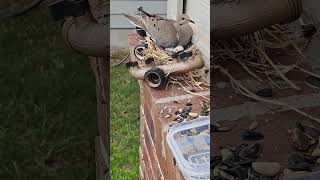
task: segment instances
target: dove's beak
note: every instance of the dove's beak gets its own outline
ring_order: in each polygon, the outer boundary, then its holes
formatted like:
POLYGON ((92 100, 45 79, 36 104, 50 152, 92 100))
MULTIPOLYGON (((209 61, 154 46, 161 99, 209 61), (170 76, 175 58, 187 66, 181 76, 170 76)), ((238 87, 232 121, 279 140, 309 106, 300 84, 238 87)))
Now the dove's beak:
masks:
POLYGON ((189 20, 189 22, 193 23, 194 24, 196 23, 192 20, 189 20))

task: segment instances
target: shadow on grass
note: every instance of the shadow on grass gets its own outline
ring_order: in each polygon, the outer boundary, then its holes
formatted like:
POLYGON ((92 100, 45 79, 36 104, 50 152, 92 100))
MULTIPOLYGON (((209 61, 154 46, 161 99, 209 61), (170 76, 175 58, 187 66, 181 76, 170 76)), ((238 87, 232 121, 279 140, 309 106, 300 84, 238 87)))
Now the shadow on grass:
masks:
POLYGON ((0 26, 0 132, 0 179, 8 180, 12 179, 53 180, 66 180, 95 179, 94 154, 94 137, 96 133, 96 110, 95 81, 87 58, 73 52, 64 45, 61 35, 61 23, 52 21, 45 6, 42 6, 36 10, 23 17, 1 21, 0 26))

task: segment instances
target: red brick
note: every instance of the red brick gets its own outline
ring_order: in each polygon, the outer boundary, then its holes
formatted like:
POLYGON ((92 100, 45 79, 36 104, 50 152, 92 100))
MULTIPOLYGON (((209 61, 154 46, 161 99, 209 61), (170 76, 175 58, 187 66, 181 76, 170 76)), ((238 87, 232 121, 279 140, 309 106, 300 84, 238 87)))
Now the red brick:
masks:
MULTIPOLYGON (((158 101, 170 97, 180 97, 188 94, 177 87, 171 87, 167 89, 154 89, 149 87, 143 80, 139 80, 141 105, 140 110, 140 144, 142 151, 141 158, 146 168, 141 167, 143 171, 148 171, 143 173, 146 179, 148 174, 150 179, 155 177, 160 178, 162 173, 165 180, 182 180, 184 179, 179 169, 174 162, 174 158, 167 144, 166 139, 169 125, 173 123, 174 113, 180 108, 184 108, 186 103, 190 98, 179 100, 180 104, 177 104, 170 101, 161 103, 158 101), (172 118, 164 118, 165 114, 161 114, 162 109, 166 106, 172 109, 172 118), (150 175, 155 172, 154 176, 150 175)), ((193 105, 194 112, 200 112, 200 104, 203 99, 193 96, 189 97, 191 98, 193 105)), ((135 35, 129 36, 129 45, 131 48, 131 53, 138 40, 135 35)))

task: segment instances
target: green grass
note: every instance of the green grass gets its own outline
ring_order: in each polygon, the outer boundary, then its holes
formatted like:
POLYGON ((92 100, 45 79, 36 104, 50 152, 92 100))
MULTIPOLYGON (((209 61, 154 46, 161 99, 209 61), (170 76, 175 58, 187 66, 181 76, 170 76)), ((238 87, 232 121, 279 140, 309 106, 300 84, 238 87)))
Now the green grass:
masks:
MULTIPOLYGON (((137 81, 133 79, 129 76, 128 71, 125 67, 111 68, 111 110, 110 108, 111 116, 111 150, 110 154, 111 174, 111 179, 118 180, 132 180, 139 179, 139 103, 139 90, 137 81)), ((112 61, 119 60, 123 58, 126 55, 122 53, 112 54, 112 61)))
POLYGON ((33 11, 25 16, 8 20, 2 20, 0 24, 0 161, 0 179, 7 180, 73 180, 95 179, 94 154, 94 137, 96 133, 96 111, 95 80, 86 57, 76 54, 65 46, 61 36, 61 22, 52 22, 47 9, 33 11))

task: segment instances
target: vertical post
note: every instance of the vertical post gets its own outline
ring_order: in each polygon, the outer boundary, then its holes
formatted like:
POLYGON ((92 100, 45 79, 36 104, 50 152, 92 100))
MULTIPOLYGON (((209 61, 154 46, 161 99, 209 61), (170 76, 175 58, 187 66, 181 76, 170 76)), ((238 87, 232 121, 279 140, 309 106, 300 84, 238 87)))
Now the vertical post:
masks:
POLYGON ((183 10, 183 0, 171 0, 167 1, 167 17, 170 19, 176 19, 176 18, 178 14, 182 14, 183 10))
MULTIPOLYGON (((96 146, 96 180, 109 180, 109 118, 109 83, 109 79, 110 75, 109 68, 110 67, 108 59, 109 47, 106 47, 106 57, 89 57, 91 67, 95 75, 96 81, 97 107, 97 116, 98 124, 97 122, 98 135, 95 140, 96 146)), ((106 0, 88 0, 90 5, 91 11, 93 17, 98 23, 106 25, 106 31, 108 27, 107 22, 108 24, 107 18, 109 5, 106 0)), ((109 42, 109 38, 107 41, 109 42)))
POLYGON ((96 156, 97 180, 100 180, 104 179, 108 179, 109 163, 109 105, 108 101, 109 97, 109 68, 109 64, 105 58, 97 57, 89 57, 90 61, 91 67, 95 75, 96 81, 97 106, 97 123, 98 135, 96 138, 96 156))

